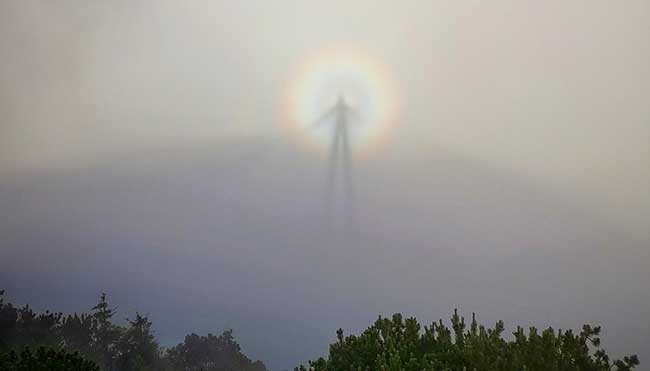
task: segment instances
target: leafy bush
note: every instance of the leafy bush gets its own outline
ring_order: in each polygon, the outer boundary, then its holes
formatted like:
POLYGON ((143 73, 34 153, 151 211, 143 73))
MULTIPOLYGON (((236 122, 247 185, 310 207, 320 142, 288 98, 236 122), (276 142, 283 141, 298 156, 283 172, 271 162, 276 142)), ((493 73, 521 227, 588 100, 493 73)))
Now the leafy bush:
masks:
POLYGON ((13 350, 0 355, 0 370, 7 371, 100 371, 99 367, 91 361, 86 360, 77 352, 69 352, 65 350, 56 350, 53 348, 39 347, 36 352, 32 352, 29 347, 25 347, 19 355, 13 350))
POLYGON ((226 331, 220 336, 209 335, 206 337, 193 334, 187 336, 184 342, 170 349, 163 349, 155 338, 152 323, 147 317, 136 312, 134 320, 127 320, 126 327, 112 323, 116 312, 109 304, 106 295, 102 294, 97 304, 92 308, 92 312, 65 316, 60 313, 35 313, 28 305, 18 308, 2 299, 4 291, 0 290, 0 352, 4 363, 0 363, 0 371, 11 370, 38 370, 36 360, 48 360, 48 366, 42 370, 87 370, 77 367, 73 361, 77 359, 83 360, 79 354, 92 362, 82 363, 81 366, 98 365, 100 370, 141 371, 188 371, 192 370, 215 371, 266 371, 264 364, 259 361, 253 362, 242 353, 230 330, 226 331), (52 348, 47 350, 39 348, 35 355, 27 348, 19 356, 18 352, 27 347, 35 347, 46 346, 52 348), (51 349, 65 349, 79 353, 56 352, 51 349), (53 367, 59 361, 62 368, 53 367))
POLYGON ((400 314, 396 314, 390 319, 379 317, 376 322, 359 336, 352 335, 344 337, 342 329, 337 330, 337 342, 330 345, 329 357, 309 362, 309 367, 299 366, 295 371, 441 371, 445 370, 472 371, 608 371, 612 370, 624 371, 633 369, 639 362, 635 355, 611 362, 604 350, 600 349, 600 327, 585 325, 579 335, 570 330, 565 331, 548 328, 540 333, 532 326, 527 333, 520 327, 514 334, 514 339, 509 341, 503 338, 504 324, 499 320, 492 329, 478 325, 474 314, 468 330, 464 319, 455 311, 451 319, 451 329, 445 326, 442 320, 422 329, 415 317, 404 320, 400 314), (592 356, 590 349, 596 350, 592 356))
POLYGON ((232 335, 232 331, 228 330, 218 337, 208 333, 208 337, 191 334, 186 336, 184 342, 168 350, 167 356, 174 369, 188 371, 215 371, 226 370, 249 371, 266 371, 264 364, 258 360, 254 362, 241 353, 239 344, 234 339, 232 335))

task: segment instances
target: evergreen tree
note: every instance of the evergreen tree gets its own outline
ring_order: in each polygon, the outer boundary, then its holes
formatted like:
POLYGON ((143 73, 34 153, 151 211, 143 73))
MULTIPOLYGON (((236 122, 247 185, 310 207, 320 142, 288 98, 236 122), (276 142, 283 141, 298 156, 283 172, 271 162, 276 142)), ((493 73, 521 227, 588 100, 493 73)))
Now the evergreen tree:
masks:
POLYGON ((2 297, 4 294, 4 290, 0 290, 0 352, 4 350, 8 350, 12 347, 16 334, 16 325, 18 318, 18 310, 10 303, 5 303, 2 297))
POLYGON ((152 323, 145 317, 136 312, 136 316, 134 320, 128 320, 129 325, 122 334, 116 343, 116 361, 115 359, 116 368, 121 371, 154 370, 157 362, 160 356, 159 346, 155 339, 151 329, 152 323))
POLYGON ((4 290, 0 290, 0 350, 17 349, 21 349, 26 346, 45 345, 52 346, 57 344, 59 339, 57 331, 62 317, 62 313, 51 313, 47 311, 43 313, 35 313, 27 304, 21 308, 16 308, 10 303, 5 303, 2 297, 4 290))
POLYGON ((61 341, 63 346, 69 349, 73 349, 85 354, 89 355, 93 353, 93 347, 95 335, 92 331, 96 328, 94 325, 94 319, 92 315, 85 313, 78 315, 77 313, 64 317, 61 324, 60 329, 61 341))
POLYGON ((176 370, 183 371, 229 371, 233 370, 242 371, 266 371, 264 364, 258 360, 254 362, 241 353, 240 345, 235 341, 231 330, 226 330, 219 336, 215 336, 211 334, 204 336, 192 334, 186 336, 184 342, 168 350, 167 354, 171 364, 176 370))
POLYGON ((216 371, 265 371, 264 365, 260 361, 253 362, 243 355, 230 330, 218 337, 214 336, 202 337, 193 334, 186 337, 186 342, 166 352, 161 350, 153 334, 152 323, 148 318, 137 313, 133 320, 127 320, 127 327, 117 326, 112 322, 116 312, 108 303, 106 294, 102 294, 97 305, 92 308, 92 313, 73 314, 64 317, 61 313, 36 313, 27 306, 18 308, 2 299, 4 291, 0 291, 0 370, 58 370, 83 371, 96 370, 96 364, 104 371, 145 371, 149 370, 164 371, 198 370, 202 369, 216 371), (35 354, 29 349, 48 344, 48 348, 38 349, 35 354), (94 363, 76 362, 82 359, 79 353, 94 363), (27 345, 32 347, 17 353, 27 345), (178 366, 172 368, 172 360, 178 366), (79 352, 77 356, 69 351, 79 352))
POLYGON ((7 371, 100 371, 99 367, 91 361, 86 360, 77 352, 71 353, 65 350, 58 350, 51 348, 39 347, 36 352, 32 352, 29 347, 27 347, 19 354, 12 350, 6 353, 0 354, 0 370, 7 371))
POLYGON ((464 319, 455 311, 451 319, 451 328, 446 327, 441 320, 422 330, 415 317, 404 320, 398 313, 390 319, 379 317, 377 321, 360 335, 344 336, 342 330, 337 330, 337 341, 330 345, 329 356, 309 362, 309 367, 299 366, 295 371, 457 371, 477 370, 484 371, 613 371, 629 371, 640 363, 635 355, 611 362, 605 351, 600 348, 600 327, 585 325, 580 333, 558 331, 548 328, 540 333, 532 326, 527 333, 520 327, 514 334, 514 340, 508 341, 502 338, 504 327, 503 322, 497 322, 493 328, 487 328, 478 324, 474 315, 468 329, 464 319), (596 351, 590 354, 592 347, 596 351))
POLYGON ((104 370, 113 370, 113 367, 117 352, 116 347, 116 341, 119 339, 122 329, 112 323, 112 318, 116 313, 115 309, 111 308, 108 303, 106 294, 102 293, 98 304, 92 308, 93 312, 91 316, 90 347, 91 356, 104 370))

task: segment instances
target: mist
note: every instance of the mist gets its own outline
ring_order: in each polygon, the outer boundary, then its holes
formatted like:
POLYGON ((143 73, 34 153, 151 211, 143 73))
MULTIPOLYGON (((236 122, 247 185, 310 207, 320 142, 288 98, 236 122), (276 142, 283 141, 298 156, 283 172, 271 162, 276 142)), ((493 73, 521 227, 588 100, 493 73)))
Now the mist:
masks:
POLYGON ((428 1, 338 1, 210 2, 74 1, 4 1, 0 6, 0 202, 0 285, 14 301, 45 309, 73 312, 90 309, 101 292, 107 292, 121 313, 148 312, 164 345, 176 344, 188 331, 215 332, 232 327, 245 351, 274 370, 285 370, 324 354, 338 327, 360 332, 380 314, 406 313, 431 322, 457 309, 477 313, 488 323, 505 318, 519 324, 575 328, 588 321, 603 324, 605 347, 615 355, 630 351, 647 360, 650 337, 649 247, 650 235, 650 42, 650 5, 645 1, 450 2, 428 1), (304 56, 341 43, 361 50, 386 65, 394 79, 399 103, 395 121, 380 147, 352 155, 356 215, 352 234, 344 215, 334 215, 334 230, 327 216, 328 145, 321 150, 305 147, 302 137, 286 129, 286 92, 304 56))

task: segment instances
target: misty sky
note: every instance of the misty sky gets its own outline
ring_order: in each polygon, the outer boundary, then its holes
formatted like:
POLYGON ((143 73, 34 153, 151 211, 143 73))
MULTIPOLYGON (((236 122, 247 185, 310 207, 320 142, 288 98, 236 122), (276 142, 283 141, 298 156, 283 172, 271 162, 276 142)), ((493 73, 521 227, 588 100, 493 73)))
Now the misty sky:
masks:
POLYGON ((150 314, 158 337, 170 346, 190 331, 216 333, 232 327, 245 352, 276 370, 291 369, 299 362, 324 354, 338 326, 355 332, 366 327, 378 315, 400 311, 429 321, 448 316, 455 307, 488 323, 504 318, 506 325, 580 327, 585 320, 604 325, 604 346, 615 354, 638 352, 643 366, 650 360, 650 289, 650 3, 644 0, 612 1, 288 1, 59 1, 9 0, 0 2, 0 287, 16 302, 62 311, 87 311, 105 290, 124 318, 136 310, 150 314), (328 155, 305 148, 285 124, 285 94, 305 56, 341 43, 370 55, 390 71, 400 103, 390 135, 380 148, 353 158, 359 218, 354 238, 325 229, 323 197, 328 155))

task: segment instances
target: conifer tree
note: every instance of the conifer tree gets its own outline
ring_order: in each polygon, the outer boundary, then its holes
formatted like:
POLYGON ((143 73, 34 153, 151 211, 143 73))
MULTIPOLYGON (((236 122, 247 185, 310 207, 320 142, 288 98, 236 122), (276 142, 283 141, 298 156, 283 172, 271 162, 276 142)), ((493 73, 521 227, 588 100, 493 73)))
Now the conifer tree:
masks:
POLYGON ((108 303, 106 294, 102 293, 98 304, 93 307, 92 320, 90 348, 91 348, 91 357, 97 361, 103 369, 112 371, 116 355, 116 349, 115 342, 119 339, 122 329, 112 323, 112 319, 116 312, 115 309, 111 308, 108 303))
POLYGON ((57 350, 53 348, 40 347, 33 353, 29 347, 27 347, 19 354, 13 350, 4 354, 0 354, 0 370, 7 371, 100 371, 99 367, 91 361, 86 360, 77 352, 69 352, 63 349, 57 350))
POLYGON ((393 315, 392 319, 379 317, 376 322, 359 336, 353 335, 345 336, 340 328, 337 332, 337 341, 330 345, 329 356, 309 362, 308 366, 299 366, 295 371, 461 371, 474 370, 487 371, 628 371, 640 364, 637 356, 627 356, 622 359, 611 362, 605 351, 600 348, 600 327, 585 325, 577 335, 572 330, 564 331, 549 328, 539 333, 535 327, 530 327, 527 332, 522 328, 516 328, 513 341, 503 339, 504 325, 500 320, 492 329, 479 325, 474 314, 468 329, 464 318, 455 311, 451 318, 451 328, 446 327, 441 320, 422 330, 415 318, 404 319, 400 314, 393 315))

